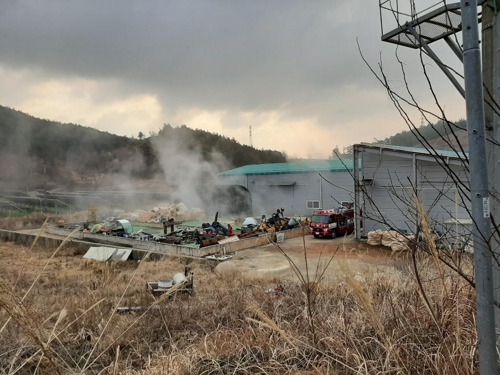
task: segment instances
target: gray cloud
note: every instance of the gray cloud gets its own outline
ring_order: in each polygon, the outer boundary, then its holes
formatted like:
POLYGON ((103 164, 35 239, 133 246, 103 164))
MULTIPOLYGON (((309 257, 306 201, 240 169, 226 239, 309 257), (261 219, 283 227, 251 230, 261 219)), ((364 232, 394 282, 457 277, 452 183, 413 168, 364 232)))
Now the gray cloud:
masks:
MULTIPOLYGON (((364 0, 268 1, 231 1, 227 0, 183 1, 59 1, 39 2, 33 1, 3 2, 3 10, 0 14, 0 65, 41 71, 48 77, 80 77, 114 82, 115 89, 94 96, 92 100, 100 102, 135 93, 151 93, 157 96, 167 118, 182 109, 194 108, 211 111, 247 112, 280 111, 287 118, 316 118, 320 126, 330 126, 334 122, 374 116, 391 110, 389 98, 378 94, 384 92, 359 57, 356 42, 358 37, 366 57, 376 65, 383 48, 388 71, 397 78, 399 69, 393 57, 394 47, 381 43, 377 2, 364 0), (358 102, 371 96, 372 102, 358 102)), ((415 51, 400 50, 401 55, 408 65, 410 80, 414 81, 417 95, 426 100, 420 74, 416 70, 418 57, 415 51)), ((447 87, 445 94, 454 90, 439 73, 435 75, 438 85, 447 87)))

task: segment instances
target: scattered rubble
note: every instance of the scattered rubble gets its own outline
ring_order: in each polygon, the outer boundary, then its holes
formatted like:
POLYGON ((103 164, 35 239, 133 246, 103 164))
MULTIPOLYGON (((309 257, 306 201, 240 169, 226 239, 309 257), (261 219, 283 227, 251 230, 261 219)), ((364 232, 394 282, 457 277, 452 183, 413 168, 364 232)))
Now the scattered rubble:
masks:
MULTIPOLYGON (((78 229, 86 233, 127 238, 142 241, 148 241, 199 248, 235 242, 245 238, 256 237, 264 233, 273 233, 297 227, 300 223, 297 219, 284 217, 284 209, 278 209, 268 220, 264 214, 260 220, 250 216, 244 219, 233 218, 225 225, 219 221, 217 212, 212 222, 203 222, 195 219, 205 219, 205 212, 199 208, 190 209, 182 203, 177 204, 165 204, 154 207, 149 211, 140 211, 133 213, 127 213, 115 210, 109 218, 98 218, 97 211, 90 215, 85 223, 57 223, 66 229, 78 229)), ((284 240, 284 234, 277 236, 280 242, 284 240)), ((219 257, 215 260, 226 260, 230 257, 219 257)))
POLYGON ((130 213, 122 213, 121 216, 130 220, 143 223, 153 223, 160 224, 163 217, 173 218, 177 221, 181 221, 204 220, 206 215, 205 211, 199 208, 189 208, 183 203, 174 204, 168 203, 164 203, 147 210, 140 210, 130 213))

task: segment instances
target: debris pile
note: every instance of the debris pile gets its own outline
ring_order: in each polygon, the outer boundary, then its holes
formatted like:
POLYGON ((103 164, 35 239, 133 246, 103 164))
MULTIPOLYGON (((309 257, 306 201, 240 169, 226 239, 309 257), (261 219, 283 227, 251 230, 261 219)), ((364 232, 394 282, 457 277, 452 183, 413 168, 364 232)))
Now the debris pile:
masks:
POLYGON ((128 218, 131 220, 144 223, 161 223, 161 219, 164 217, 169 218, 173 218, 177 221, 205 220, 205 210, 198 208, 189 208, 183 203, 173 204, 169 203, 165 203, 154 207, 149 210, 141 210, 131 213, 121 215, 128 218))
POLYGON ((368 239, 367 243, 372 246, 381 246, 390 247, 392 251, 406 251, 410 249, 409 247, 410 243, 416 237, 413 235, 403 235, 397 231, 391 230, 387 231, 377 230, 375 231, 370 231, 368 234, 368 239))
POLYGON ((210 223, 204 223, 201 228, 191 228, 178 226, 183 223, 172 219, 166 220, 163 216, 161 222, 163 225, 163 234, 151 233, 156 231, 157 232, 159 228, 149 230, 142 228, 134 230, 134 226, 127 220, 114 217, 110 217, 99 222, 86 222, 82 224, 67 224, 65 228, 79 229, 85 233, 127 238, 143 241, 149 241, 187 246, 200 248, 217 244, 231 234, 232 236, 232 227, 230 231, 218 222, 210 223), (177 225, 177 230, 174 229, 177 225))
POLYGON ((82 231, 85 233, 102 234, 123 237, 129 237, 132 233, 133 229, 131 223, 127 220, 112 217, 106 219, 99 223, 93 223, 86 221, 82 226, 82 231))
MULTIPOLYGON (((188 209, 183 203, 172 205, 160 205, 149 212, 144 211, 128 214, 121 211, 120 215, 97 220, 96 216, 91 222, 88 217, 85 223, 76 223, 72 224, 60 223, 60 227, 67 229, 78 229, 85 233, 126 238, 142 241, 148 241, 187 246, 194 248, 201 248, 219 244, 227 244, 245 238, 257 236, 263 233, 272 233, 296 227, 301 223, 296 219, 283 217, 284 209, 279 209, 267 220, 264 214, 260 220, 252 217, 241 220, 241 226, 232 221, 235 228, 229 223, 223 225, 218 219, 218 211, 212 222, 184 223, 184 220, 205 217, 205 212, 200 209, 188 209), (135 216, 134 225, 124 217, 130 218, 135 216), (144 225, 151 222, 156 224, 144 225)), ((215 260, 226 260, 230 258, 226 253, 221 256, 215 260)), ((277 240, 284 241, 284 235, 280 235, 277 240)))
MULTIPOLYGON (((273 233, 285 230, 292 229, 299 226, 299 221, 293 217, 289 218, 284 216, 284 210, 283 208, 277 209, 275 213, 274 212, 268 220, 265 215, 261 216, 260 222, 256 219, 252 217, 246 217, 241 226, 241 234, 237 236, 241 238, 255 236, 261 233, 273 233)), ((306 225, 305 222, 301 224, 306 225)))

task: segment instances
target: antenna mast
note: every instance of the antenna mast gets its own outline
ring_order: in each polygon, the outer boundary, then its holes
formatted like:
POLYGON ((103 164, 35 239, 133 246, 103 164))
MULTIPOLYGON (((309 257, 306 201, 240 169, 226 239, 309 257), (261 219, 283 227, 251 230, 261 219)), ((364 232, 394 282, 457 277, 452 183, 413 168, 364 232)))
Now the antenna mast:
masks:
POLYGON ((250 124, 249 129, 249 143, 250 147, 253 147, 252 132, 252 128, 250 124))

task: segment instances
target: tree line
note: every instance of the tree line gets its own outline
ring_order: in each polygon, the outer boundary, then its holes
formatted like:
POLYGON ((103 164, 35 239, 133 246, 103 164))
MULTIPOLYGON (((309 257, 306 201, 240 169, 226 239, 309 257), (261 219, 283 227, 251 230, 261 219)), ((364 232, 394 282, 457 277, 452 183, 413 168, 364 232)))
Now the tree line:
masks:
POLYGON ((0 106, 0 180, 0 188, 18 188, 27 189, 62 186, 70 188, 83 184, 91 184, 97 175, 120 173, 125 173, 132 178, 147 179, 160 175, 162 171, 159 163, 157 147, 161 147, 162 142, 172 137, 176 139, 178 144, 186 150, 199 153, 201 160, 210 162, 215 154, 227 159, 225 165, 234 168, 250 164, 286 162, 286 156, 281 152, 270 150, 259 150, 240 143, 232 138, 198 129, 191 129, 184 125, 176 127, 166 124, 157 132, 153 132, 147 138, 142 131, 137 138, 121 136, 71 123, 62 123, 45 119, 40 119, 7 107, 0 106))

